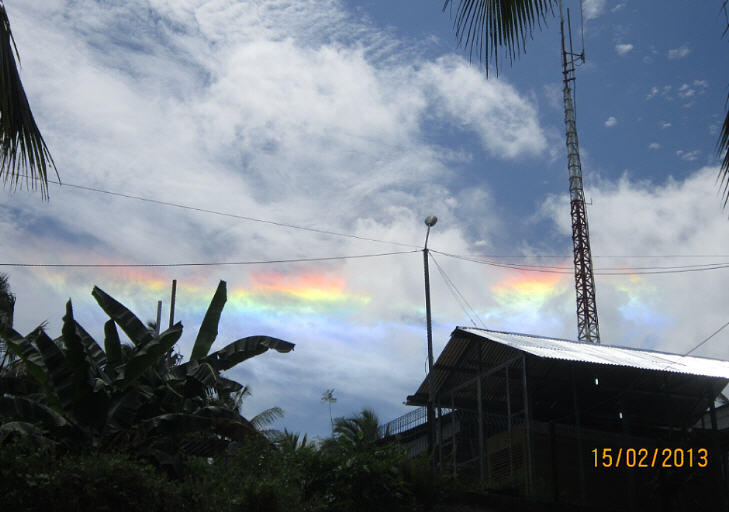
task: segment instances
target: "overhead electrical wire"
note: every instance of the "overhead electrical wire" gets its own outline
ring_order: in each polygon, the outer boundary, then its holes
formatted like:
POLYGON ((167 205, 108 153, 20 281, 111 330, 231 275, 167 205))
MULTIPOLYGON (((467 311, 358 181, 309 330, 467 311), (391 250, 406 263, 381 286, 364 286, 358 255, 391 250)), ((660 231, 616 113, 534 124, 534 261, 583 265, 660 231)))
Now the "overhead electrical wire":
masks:
POLYGON ((699 348, 704 344, 729 325, 729 320, 713 333, 690 350, 683 355, 688 355, 690 354, 699 348))
MULTIPOLYGON (((88 186, 53 180, 47 180, 51 183, 78 189, 167 206, 232 218, 321 234, 377 243, 416 248, 421 246, 402 242, 365 237, 359 235, 297 225, 277 221, 186 205, 88 186)), ((631 267, 601 267, 594 270, 594 275, 625 275, 668 274, 714 270, 729 268, 729 262, 673 266, 631 267)), ((566 274, 572 274, 575 270, 570 266, 535 265, 493 261, 485 258, 528 258, 530 255, 494 255, 474 256, 460 255, 431 249, 431 251, 453 258, 491 266, 532 272, 566 274)), ((268 263, 268 261, 255 262, 184 263, 164 264, 117 264, 118 267, 151 266, 168 266, 172 267, 189 266, 210 266, 260 264, 268 263)), ((685 258, 729 257, 728 255, 594 255, 595 258, 685 258)), ((103 267, 105 264, 46 264, 0 263, 0 266, 51 267, 103 267)), ((546 255, 532 255, 538 258, 569 258, 572 256, 546 255)), ((270 263, 283 263, 310 260, 271 260, 270 263)), ((331 259, 348 259, 339 257, 331 257, 331 259)), ((399 254, 401 253, 385 253, 382 255, 399 254)))
POLYGON ((435 264, 439 272, 446 283, 449 289, 454 296, 464 312, 468 317, 474 327, 478 327, 478 326, 471 315, 468 310, 470 310, 479 322, 483 328, 487 328, 484 323, 474 308, 470 304, 435 258, 429 250, 429 256, 435 264))
POLYGON ((0 267, 33 267, 56 268, 125 268, 148 267, 191 267, 214 266, 235 266, 311 262, 356 259, 379 257, 420 252, 419 250, 412 250, 383 253, 354 255, 323 257, 303 258, 270 260, 258 260, 231 262, 200 262, 178 263, 126 264, 116 264, 110 263, 96 264, 92 263, 84 264, 59 264, 37 263, 0 263, 0 267))
POLYGON ((371 242, 395 245, 414 248, 420 247, 418 245, 394 241, 390 241, 373 238, 365 237, 349 233, 344 233, 321 229, 297 225, 254 217, 187 205, 124 193, 111 191, 99 188, 58 181, 49 179, 48 182, 62 186, 120 197, 166 206, 244 220, 254 222, 328 235, 356 239, 371 242))
MULTIPOLYGON (((721 263, 702 264, 681 266, 665 267, 608 267, 604 270, 598 268, 594 270, 594 275, 636 275, 659 274, 672 274, 690 272, 696 272, 729 268, 729 262, 719 262, 721 263)), ((489 266, 533 272, 561 274, 571 274, 575 271, 569 267, 563 266, 544 266, 510 263, 504 263, 438 251, 434 249, 430 249, 430 251, 449 257, 462 260, 489 266)))

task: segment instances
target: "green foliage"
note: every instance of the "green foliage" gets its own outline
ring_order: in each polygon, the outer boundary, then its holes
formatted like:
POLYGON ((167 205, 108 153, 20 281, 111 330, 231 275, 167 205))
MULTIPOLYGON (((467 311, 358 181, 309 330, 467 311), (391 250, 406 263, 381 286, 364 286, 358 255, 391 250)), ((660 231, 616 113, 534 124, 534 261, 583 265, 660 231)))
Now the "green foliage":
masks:
POLYGON ((186 499, 185 492, 179 483, 170 481, 166 476, 152 467, 121 454, 106 453, 70 454, 62 456, 52 448, 41 450, 34 444, 13 442, 5 445, 0 452, 0 510, 7 510, 73 512, 86 510, 103 511, 142 511, 177 512, 189 508, 190 498, 186 499))
MULTIPOLYGON (((241 339, 210 355, 198 348, 200 358, 176 365, 172 349, 183 331, 180 322, 160 334, 147 328, 131 311, 97 287, 91 293, 111 319, 105 325, 105 351, 74 319, 71 302, 67 302, 61 337, 52 341, 40 327, 25 337, 4 331, 0 338, 22 362, 27 373, 18 380, 0 379, 0 440, 15 435, 45 436, 49 442, 60 442, 73 449, 122 449, 148 457, 178 473, 183 455, 213 455, 224 449, 228 442, 258 435, 253 426, 238 413, 242 385, 221 376, 220 372, 271 348, 281 352, 293 350, 293 343, 265 336, 255 336, 241 339), (116 326, 125 332, 134 345, 121 345, 116 326)), ((205 320, 206 333, 199 336, 209 348, 225 299, 225 283, 221 281, 205 320)))
POLYGON ((379 420, 373 409, 365 408, 356 416, 345 418, 336 418, 334 421, 334 434, 339 442, 349 449, 361 449, 373 444, 379 439, 379 420))
POLYGON ((134 454, 112 451, 89 450, 81 452, 67 452, 59 445, 42 446, 28 436, 20 436, 0 449, 0 510, 74 510, 131 510, 217 512, 251 511, 286 512, 294 510, 307 512, 412 511, 428 510, 442 500, 441 483, 433 477, 425 460, 409 460, 397 445, 379 445, 372 443, 354 450, 346 443, 333 440, 334 449, 319 449, 303 437, 285 430, 275 445, 259 436, 232 443, 216 457, 187 457, 183 479, 169 479, 165 472, 141 462, 134 454))

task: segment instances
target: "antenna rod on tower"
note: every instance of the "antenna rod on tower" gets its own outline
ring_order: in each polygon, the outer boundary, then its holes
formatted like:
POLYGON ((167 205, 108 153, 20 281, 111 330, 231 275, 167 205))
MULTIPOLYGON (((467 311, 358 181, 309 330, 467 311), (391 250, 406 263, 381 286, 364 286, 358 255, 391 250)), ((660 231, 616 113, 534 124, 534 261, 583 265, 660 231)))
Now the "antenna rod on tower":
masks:
POLYGON ((579 60, 584 62, 584 46, 581 53, 576 54, 572 48, 571 25, 569 29, 570 52, 566 48, 565 33, 562 0, 559 0, 563 79, 564 84, 563 93, 565 113, 566 139, 568 163, 570 199, 577 310, 578 340, 600 343, 599 329, 595 293, 595 288, 587 218, 582 180, 582 175, 575 115, 574 99, 570 83, 575 81, 575 67, 579 60))

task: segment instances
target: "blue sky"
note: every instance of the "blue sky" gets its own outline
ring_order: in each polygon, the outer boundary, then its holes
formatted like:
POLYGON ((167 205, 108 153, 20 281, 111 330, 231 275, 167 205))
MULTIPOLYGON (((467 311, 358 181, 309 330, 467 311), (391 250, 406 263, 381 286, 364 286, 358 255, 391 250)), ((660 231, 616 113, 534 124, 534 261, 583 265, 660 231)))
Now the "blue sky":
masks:
MULTIPOLYGON (((492 328, 569 338, 576 336, 559 45, 559 23, 554 18, 528 42, 526 55, 489 76, 457 46, 450 19, 439 2, 307 0, 131 0, 118 7, 91 0, 7 0, 6 5, 22 59, 22 76, 33 109, 66 186, 51 185, 48 204, 32 191, 2 189, 0 263, 156 263, 261 261, 409 251, 423 245, 426 215, 440 217, 429 242, 433 250, 505 263, 558 267, 562 273, 532 272, 470 262, 435 253, 435 259, 474 311, 464 312, 435 265, 431 265, 436 355, 455 326, 474 323, 492 328), (354 236, 342 237, 168 206, 79 189, 75 185, 354 236)), ((685 272, 687 266, 729 262, 728 220, 717 187, 718 160, 715 149, 729 84, 724 18, 719 0, 687 9, 686 2, 585 1, 586 64, 577 73, 577 120, 595 266, 601 334, 605 343, 685 353, 727 321, 726 269, 685 272)), ((244 407, 248 415, 277 404, 287 412, 279 427, 326 436, 329 412, 319 396, 335 387, 334 415, 346 415, 370 405, 386 420, 408 411, 401 403, 424 378, 425 353, 422 254, 410 253, 362 259, 259 265, 125 269, 3 267, 17 296, 16 327, 24 333, 45 320, 55 336, 69 296, 84 328, 102 340, 104 317, 89 294, 97 284, 149 321, 160 299, 167 317, 170 280, 178 279, 177 317, 186 326, 180 348, 186 355, 218 280, 226 279, 230 293, 216 347, 248 334, 269 334, 297 343, 293 354, 266 354, 231 371, 254 391, 244 407)), ((717 335, 694 354, 728 359, 729 328, 717 335)))

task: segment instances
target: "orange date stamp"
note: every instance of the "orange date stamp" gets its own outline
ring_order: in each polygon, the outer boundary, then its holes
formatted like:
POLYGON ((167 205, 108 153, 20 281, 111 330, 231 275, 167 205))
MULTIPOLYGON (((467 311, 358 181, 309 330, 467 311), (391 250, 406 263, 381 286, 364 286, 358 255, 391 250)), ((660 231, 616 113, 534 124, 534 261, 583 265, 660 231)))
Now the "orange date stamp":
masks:
POLYGON ((650 448, 606 448, 595 448, 591 451, 594 456, 594 468, 707 468, 709 461, 707 448, 650 448))

